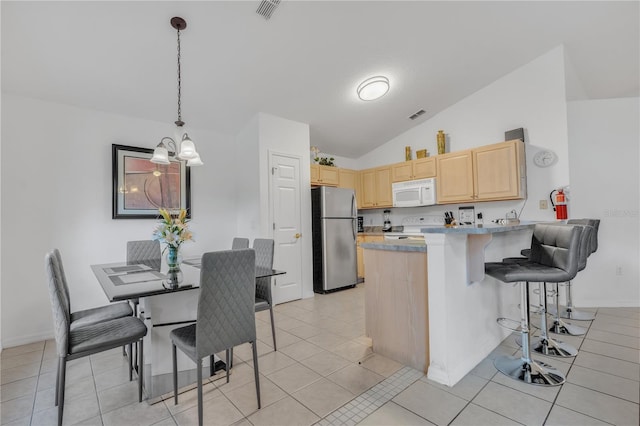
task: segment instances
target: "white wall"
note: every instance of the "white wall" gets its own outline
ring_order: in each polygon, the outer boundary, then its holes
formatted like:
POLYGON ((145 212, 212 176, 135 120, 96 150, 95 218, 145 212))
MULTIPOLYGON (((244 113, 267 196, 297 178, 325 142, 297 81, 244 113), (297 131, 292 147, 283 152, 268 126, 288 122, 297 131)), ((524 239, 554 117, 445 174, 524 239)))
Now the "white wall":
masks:
POLYGON ((586 269, 575 278, 572 294, 575 306, 640 306, 640 288, 639 261, 640 175, 638 171, 640 131, 640 98, 634 98, 569 102, 568 107, 569 145, 571 172, 571 197, 569 205, 570 218, 597 218, 601 220, 598 236, 598 251, 590 256, 586 269), (617 275, 616 268, 621 268, 621 275, 617 275))
POLYGON ((276 153, 288 154, 300 157, 301 197, 301 214, 302 274, 302 280, 303 298, 313 297, 311 219, 310 170, 309 165, 310 160, 310 146, 309 125, 260 112, 258 119, 259 123, 259 137, 260 203, 260 216, 263 235, 272 235, 272 230, 269 212, 269 153, 276 153))
MULTIPOLYGON (((3 348, 52 337, 51 307, 44 277, 44 254, 56 246, 61 250, 69 281, 73 311, 108 303, 90 268, 91 264, 121 261, 126 256, 126 240, 150 239, 155 220, 112 220, 111 143, 153 148, 165 136, 174 134, 171 116, 163 123, 142 120, 9 95, 2 93, 2 218, 1 323, 3 348)), ((234 138, 210 131, 192 129, 190 133, 206 166, 192 169, 192 227, 197 242, 183 247, 185 255, 229 247, 235 232, 236 214, 234 179, 238 172, 233 154, 228 149, 234 138)))
MULTIPOLYGON (((433 155, 437 153, 436 134, 440 128, 447 134, 447 152, 460 150, 503 141, 505 131, 521 127, 525 128, 528 184, 528 201, 524 207, 522 218, 530 220, 554 220, 553 210, 539 210, 538 200, 547 200, 551 189, 569 184, 569 168, 565 88, 564 47, 558 47, 503 77, 424 122, 358 159, 359 169, 388 164, 393 161, 404 161, 404 146, 412 146, 412 152, 425 148, 433 155), (555 165, 544 169, 533 166, 532 156, 541 149, 553 149, 560 158, 555 165)), ((488 203, 475 203, 475 212, 482 212, 485 219, 501 218, 512 209, 519 211, 523 206, 523 201, 504 201, 488 203)), ((442 214, 444 207, 435 206, 418 208, 392 209, 392 225, 400 225, 403 217, 411 215, 442 214)), ((365 224, 382 225, 382 212, 378 210, 359 212, 365 215, 365 224)), ((445 208, 456 212, 459 205, 450 205, 445 208)))
POLYGON ((234 175, 237 191, 236 198, 237 236, 249 238, 251 242, 255 237, 265 237, 261 228, 260 215, 260 187, 258 183, 260 179, 259 160, 259 127, 258 116, 256 114, 236 136, 235 150, 236 154, 236 162, 241 165, 241 172, 234 175))

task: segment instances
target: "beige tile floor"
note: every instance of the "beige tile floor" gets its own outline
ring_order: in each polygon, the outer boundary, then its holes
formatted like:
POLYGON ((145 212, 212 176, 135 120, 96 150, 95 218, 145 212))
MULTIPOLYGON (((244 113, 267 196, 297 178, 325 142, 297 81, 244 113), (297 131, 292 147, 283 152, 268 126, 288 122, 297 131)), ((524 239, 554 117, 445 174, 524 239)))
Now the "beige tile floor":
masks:
MULTIPOLYGON (((309 425, 319 422, 328 424, 399 425, 510 425, 586 425, 595 424, 638 425, 640 382, 640 308, 600 308, 594 321, 580 323, 589 329, 585 337, 564 337, 566 341, 581 349, 576 359, 544 359, 567 374, 567 383, 559 387, 547 388, 523 385, 498 373, 493 366, 493 358, 502 354, 515 354, 519 348, 509 337, 452 389, 435 383, 420 374, 384 399, 380 406, 366 418, 339 422, 333 420, 337 413, 363 400, 364 396, 407 370, 402 365, 371 352, 370 342, 364 335, 364 287, 360 284, 357 288, 276 306, 278 352, 273 352, 268 312, 257 313, 259 361, 263 409, 257 411, 250 346, 236 348, 234 366, 229 385, 223 379, 207 380, 204 391, 204 424, 236 425, 309 425)), ((176 407, 171 398, 153 405, 137 403, 136 382, 128 382, 127 364, 119 348, 70 363, 68 369, 64 423, 88 425, 185 425, 198 423, 195 390, 181 394, 176 407)), ((0 417, 2 425, 55 425, 56 409, 53 404, 56 366, 54 341, 44 341, 3 350, 1 356, 0 417)))

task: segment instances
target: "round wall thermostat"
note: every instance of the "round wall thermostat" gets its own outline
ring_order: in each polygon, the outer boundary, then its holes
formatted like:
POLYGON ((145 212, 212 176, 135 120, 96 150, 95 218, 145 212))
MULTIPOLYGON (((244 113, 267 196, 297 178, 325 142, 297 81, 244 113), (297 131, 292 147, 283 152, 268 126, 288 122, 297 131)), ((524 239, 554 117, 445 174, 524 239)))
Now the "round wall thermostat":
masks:
POLYGON ((553 151, 549 150, 543 150, 538 152, 534 155, 533 160, 534 164, 539 167, 547 167, 555 163, 557 159, 557 155, 553 151))

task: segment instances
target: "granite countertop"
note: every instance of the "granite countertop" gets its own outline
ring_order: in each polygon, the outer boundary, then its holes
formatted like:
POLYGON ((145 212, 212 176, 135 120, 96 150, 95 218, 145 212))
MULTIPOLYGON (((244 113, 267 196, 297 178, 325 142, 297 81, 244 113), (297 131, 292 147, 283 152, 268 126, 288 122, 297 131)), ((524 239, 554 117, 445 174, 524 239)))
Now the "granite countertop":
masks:
POLYGON ((361 243, 361 247, 365 249, 383 250, 390 251, 413 252, 427 252, 427 247, 425 243, 421 241, 411 240, 388 240, 386 241, 366 243, 361 243))
POLYGON ((420 229, 424 233, 455 234, 489 234, 514 231, 529 229, 534 227, 538 223, 542 223, 544 222, 525 221, 521 221, 517 224, 504 224, 504 225, 492 223, 481 225, 464 225, 449 227, 427 227, 420 229))

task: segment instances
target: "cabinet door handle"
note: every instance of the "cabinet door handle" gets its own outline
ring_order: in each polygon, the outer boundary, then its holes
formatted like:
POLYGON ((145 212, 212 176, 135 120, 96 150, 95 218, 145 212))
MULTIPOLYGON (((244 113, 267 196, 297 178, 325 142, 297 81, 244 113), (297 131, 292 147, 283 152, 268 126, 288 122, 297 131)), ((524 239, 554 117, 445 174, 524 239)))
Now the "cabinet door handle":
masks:
POLYGON ((293 236, 297 239, 299 239, 301 236, 301 234, 299 233, 297 233, 293 236))

